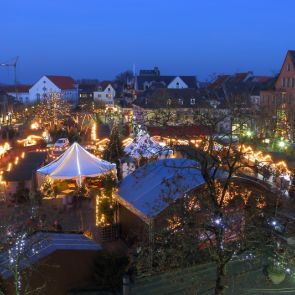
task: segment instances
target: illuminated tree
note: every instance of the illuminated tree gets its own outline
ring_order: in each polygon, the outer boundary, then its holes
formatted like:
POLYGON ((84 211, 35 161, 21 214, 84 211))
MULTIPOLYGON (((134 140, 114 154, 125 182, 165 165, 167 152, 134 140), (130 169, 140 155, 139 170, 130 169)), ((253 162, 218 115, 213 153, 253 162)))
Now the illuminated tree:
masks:
MULTIPOLYGON (((170 212, 173 213, 166 218, 166 226, 159 229, 152 228, 153 233, 149 235, 148 243, 143 243, 142 249, 142 255, 146 259, 145 267, 152 271, 159 271, 168 270, 174 267, 182 267, 187 264, 200 262, 206 256, 208 261, 214 262, 216 267, 216 276, 214 294, 221 295, 225 293, 227 282, 227 276, 226 272, 227 266, 235 255, 240 255, 247 251, 254 251, 254 253, 263 253, 266 247, 276 249, 276 239, 271 233, 272 229, 268 222, 268 218, 274 215, 276 197, 271 192, 261 188, 258 182, 253 185, 242 177, 246 168, 255 169, 259 163, 247 161, 247 152, 242 143, 238 144, 234 141, 231 131, 216 141, 216 128, 220 122, 235 117, 240 123, 247 119, 247 115, 234 108, 225 112, 215 110, 204 112, 198 112, 194 117, 196 123, 206 127, 207 135, 197 145, 188 140, 188 144, 183 151, 190 150, 185 155, 199 164, 189 168, 199 169, 204 180, 204 186, 201 190, 191 191, 184 200, 171 205, 178 210, 170 212), (176 259, 172 260, 174 254, 176 259)), ((140 258, 139 263, 145 261, 140 258)))
POLYGON ((119 131, 118 125, 114 125, 111 131, 110 138, 110 140, 107 146, 104 151, 103 155, 103 159, 109 162, 114 163, 117 165, 117 173, 119 179, 121 174, 120 171, 120 164, 121 166, 120 160, 124 154, 124 152, 122 142, 119 131))

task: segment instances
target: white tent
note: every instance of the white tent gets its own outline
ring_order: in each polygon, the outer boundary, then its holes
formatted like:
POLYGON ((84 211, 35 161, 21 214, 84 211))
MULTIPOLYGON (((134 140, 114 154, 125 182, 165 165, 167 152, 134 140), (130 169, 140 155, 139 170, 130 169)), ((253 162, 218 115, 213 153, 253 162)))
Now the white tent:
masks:
POLYGON ((77 143, 74 143, 59 157, 55 160, 47 165, 37 170, 37 173, 44 176, 49 176, 54 179, 76 179, 80 184, 83 177, 95 177, 108 172, 115 169, 116 165, 103 160, 99 159, 87 151, 81 146, 77 143))
POLYGON ((142 157, 147 158, 151 158, 156 156, 159 157, 166 157, 172 154, 172 150, 165 146, 162 146, 158 143, 152 138, 151 138, 149 134, 144 131, 140 131, 136 138, 130 143, 125 147, 124 152, 130 157, 137 159, 142 157))

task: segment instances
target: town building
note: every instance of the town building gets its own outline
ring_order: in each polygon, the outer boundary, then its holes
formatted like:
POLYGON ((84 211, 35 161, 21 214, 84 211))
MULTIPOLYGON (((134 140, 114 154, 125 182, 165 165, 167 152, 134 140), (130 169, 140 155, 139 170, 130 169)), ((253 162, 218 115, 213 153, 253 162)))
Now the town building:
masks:
POLYGON ((265 119, 265 126, 268 126, 264 133, 268 132, 270 136, 275 134, 290 140, 295 138, 295 50, 289 50, 286 55, 282 66, 280 72, 271 86, 260 92, 261 99, 260 103, 263 116, 265 119), (286 117, 286 122, 280 127, 283 116, 286 117), (277 130, 280 129, 286 129, 284 130, 277 130))
POLYGON ((160 134, 155 134, 155 130, 163 132, 168 136, 167 131, 171 132, 170 136, 175 136, 188 137, 201 135, 205 135, 208 131, 205 127, 204 118, 214 116, 219 117, 224 117, 224 121, 221 118, 214 131, 218 133, 225 133, 229 131, 231 127, 230 121, 227 117, 227 108, 224 102, 218 101, 214 95, 205 89, 194 89, 190 88, 180 89, 159 88, 147 90, 139 94, 138 98, 133 103, 133 118, 136 123, 147 127, 151 135, 162 135, 160 134), (185 134, 185 129, 188 134, 185 134), (177 129, 179 134, 176 133, 177 129))
POLYGON ((71 77, 67 76, 61 76, 45 75, 38 80, 29 90, 29 103, 33 103, 41 100, 48 97, 53 94, 57 94, 60 98, 72 102, 76 102, 78 99, 78 88, 76 83, 71 77))
POLYGON ((3 85, 1 86, 0 87, 0 91, 4 92, 13 97, 18 101, 25 104, 29 102, 29 89, 33 86, 31 85, 3 85))
POLYGON ((147 90, 151 88, 165 88, 174 89, 197 88, 197 81, 195 76, 167 76, 161 75, 158 67, 153 68, 155 69, 149 70, 140 70, 139 75, 135 77, 135 90, 139 91, 143 91, 147 90))
POLYGON ((99 84, 96 91, 93 92, 93 97, 94 101, 103 103, 106 107, 114 107, 114 100, 116 95, 116 91, 112 85, 112 83, 108 81, 106 81, 99 83, 99 84))

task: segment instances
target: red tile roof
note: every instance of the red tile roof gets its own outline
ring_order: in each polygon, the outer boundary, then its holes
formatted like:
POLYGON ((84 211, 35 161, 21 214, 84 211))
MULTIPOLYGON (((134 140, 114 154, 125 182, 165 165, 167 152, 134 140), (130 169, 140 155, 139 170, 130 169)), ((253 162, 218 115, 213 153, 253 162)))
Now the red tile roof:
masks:
POLYGON ((230 77, 230 75, 218 75, 214 82, 210 84, 210 88, 217 88, 221 87, 223 83, 227 81, 230 77))
POLYGON ((2 91, 8 93, 12 93, 16 92, 16 91, 20 93, 29 92, 29 89, 33 86, 29 85, 1 85, 0 87, 0 91, 2 91))
POLYGON ((236 73, 233 78, 234 81, 237 82, 241 82, 247 77, 249 73, 247 72, 243 73, 236 73))
POLYGON ((191 126, 176 126, 156 127, 152 126, 148 127, 149 134, 152 136, 159 136, 178 137, 183 137, 184 139, 188 138, 192 138, 196 136, 204 135, 208 135, 209 133, 209 129, 205 126, 193 125, 191 126))
POLYGON ((265 83, 273 79, 273 77, 271 76, 255 76, 254 79, 255 82, 264 83, 265 83))
POLYGON ((75 88, 75 82, 71 77, 67 76, 60 76, 46 75, 46 77, 50 80, 57 86, 61 89, 65 90, 66 89, 71 89, 75 88))

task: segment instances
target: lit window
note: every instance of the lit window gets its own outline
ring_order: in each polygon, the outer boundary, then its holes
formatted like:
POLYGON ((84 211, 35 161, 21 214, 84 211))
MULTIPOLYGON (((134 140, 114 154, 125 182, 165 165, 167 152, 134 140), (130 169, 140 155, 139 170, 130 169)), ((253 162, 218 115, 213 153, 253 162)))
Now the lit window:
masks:
POLYGON ((181 105, 183 105, 183 99, 178 99, 178 103, 181 105))
POLYGON ((191 105, 195 105, 195 99, 193 97, 190 101, 191 105))

